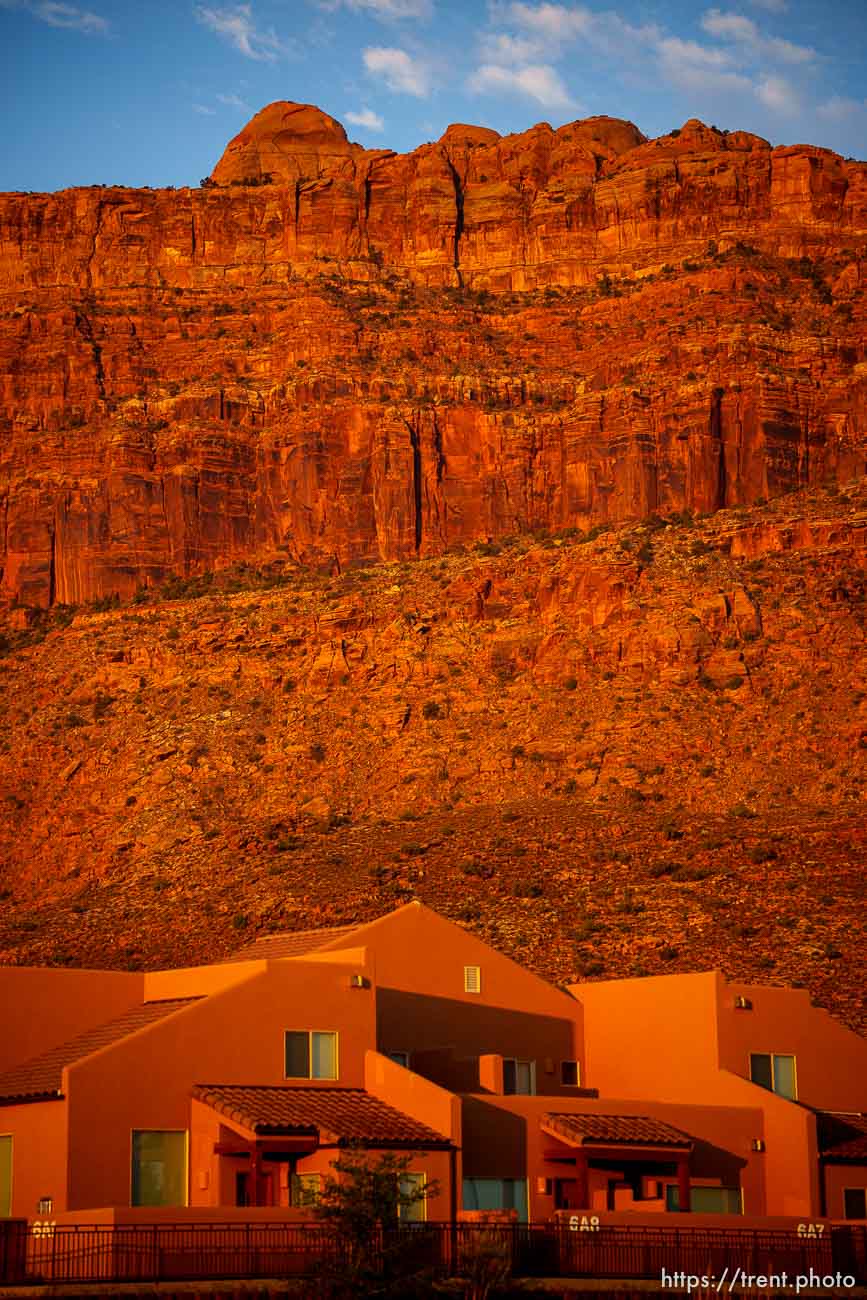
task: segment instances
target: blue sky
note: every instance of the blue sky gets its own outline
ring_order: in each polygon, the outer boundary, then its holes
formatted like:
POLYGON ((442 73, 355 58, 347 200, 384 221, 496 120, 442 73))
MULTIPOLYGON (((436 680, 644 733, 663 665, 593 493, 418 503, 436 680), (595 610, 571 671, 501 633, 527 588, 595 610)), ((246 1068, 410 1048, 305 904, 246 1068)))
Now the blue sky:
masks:
POLYGON ((3 122, 0 189, 52 190, 75 184, 193 185, 214 166, 226 143, 257 110, 276 98, 315 103, 342 121, 352 140, 406 152, 460 121, 489 125, 503 133, 604 113, 633 120, 648 136, 660 134, 694 116, 722 127, 750 129, 778 144, 813 142, 859 158, 867 157, 867 3, 863 0, 622 0, 613 5, 561 0, 254 0, 239 4, 217 0, 0 0, 0 110, 3 122))

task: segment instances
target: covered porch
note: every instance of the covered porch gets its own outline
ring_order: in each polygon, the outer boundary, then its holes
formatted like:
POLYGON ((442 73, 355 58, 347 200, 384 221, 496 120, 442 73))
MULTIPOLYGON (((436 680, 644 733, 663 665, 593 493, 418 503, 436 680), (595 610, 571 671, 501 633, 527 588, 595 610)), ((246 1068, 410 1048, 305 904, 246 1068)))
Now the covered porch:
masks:
POLYGON ((550 1141, 543 1149, 545 1164, 558 1166, 563 1171, 552 1180, 555 1210, 614 1211, 634 1209, 688 1212, 691 1208, 690 1159, 694 1143, 691 1135, 651 1117, 549 1112, 541 1117, 541 1131, 550 1141))
MULTIPOLYGON (((419 1166, 417 1177, 436 1179, 443 1190, 442 1201, 448 1201, 455 1150, 449 1139, 362 1089, 224 1085, 195 1085, 192 1091, 192 1139, 198 1173, 192 1179, 191 1203, 197 1205, 282 1208, 308 1211, 341 1149, 355 1144, 372 1151, 413 1152, 419 1166)), ((444 1217, 450 1211, 438 1204, 436 1218, 444 1217)))

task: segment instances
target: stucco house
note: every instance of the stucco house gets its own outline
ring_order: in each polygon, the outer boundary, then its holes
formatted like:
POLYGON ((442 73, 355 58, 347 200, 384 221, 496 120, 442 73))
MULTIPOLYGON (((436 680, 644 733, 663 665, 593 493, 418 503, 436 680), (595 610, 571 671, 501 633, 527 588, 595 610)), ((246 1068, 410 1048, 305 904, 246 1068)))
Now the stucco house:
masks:
POLYGON ((513 1211, 520 1220, 546 1221, 558 1210, 617 1216, 665 1215, 867 1217, 867 1042, 812 1006, 804 991, 729 984, 716 972, 553 987, 437 913, 414 901, 371 923, 263 937, 224 961, 203 967, 144 973, 0 968, 0 1214, 84 1221, 103 1215, 297 1214, 346 1143, 411 1154, 409 1180, 436 1180, 440 1193, 412 1211, 438 1221, 473 1211, 513 1211))

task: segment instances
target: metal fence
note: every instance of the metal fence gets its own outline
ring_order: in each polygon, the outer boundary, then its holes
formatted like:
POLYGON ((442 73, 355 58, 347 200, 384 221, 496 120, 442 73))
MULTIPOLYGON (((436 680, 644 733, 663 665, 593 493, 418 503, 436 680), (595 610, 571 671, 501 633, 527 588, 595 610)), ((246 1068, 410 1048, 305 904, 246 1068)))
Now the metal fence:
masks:
MULTIPOLYGON (((396 1268, 403 1272, 469 1274, 486 1258, 520 1277, 660 1278, 663 1270, 718 1277, 740 1268, 742 1274, 825 1275, 841 1271, 861 1283, 867 1280, 867 1226, 838 1225, 817 1240, 801 1238, 794 1231, 732 1228, 602 1225, 594 1232, 571 1231, 567 1225, 417 1224, 379 1233, 368 1246, 368 1262, 376 1269, 396 1268)), ((272 1222, 239 1224, 79 1225, 32 1225, 26 1232, 26 1255, 21 1251, 17 1281, 27 1283, 136 1282, 303 1277, 348 1267, 352 1245, 331 1229, 320 1225, 272 1222)))

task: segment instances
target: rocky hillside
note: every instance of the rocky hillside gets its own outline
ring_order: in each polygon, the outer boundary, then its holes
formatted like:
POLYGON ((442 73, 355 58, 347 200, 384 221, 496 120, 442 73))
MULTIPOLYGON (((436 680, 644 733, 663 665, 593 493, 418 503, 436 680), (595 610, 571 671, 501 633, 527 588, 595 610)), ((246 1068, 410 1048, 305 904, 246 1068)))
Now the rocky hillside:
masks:
POLYGON ((698 518, 682 512, 612 529, 526 534, 415 560, 318 574, 286 562, 167 582, 128 603, 13 611, 4 623, 0 677, 0 961, 136 966, 209 960, 260 932, 370 917, 415 894, 555 980, 710 968, 771 982, 802 983, 847 1022, 865 1029, 863 891, 865 832, 867 479, 698 518))
POLYGON ((41 608, 133 594, 226 565, 292 560, 340 572, 353 565, 433 557, 453 547, 544 529, 587 528, 666 514, 748 506, 807 485, 848 481, 865 467, 867 165, 809 146, 773 149, 759 137, 690 123, 659 140, 646 140, 631 123, 605 117, 506 137, 462 125, 406 156, 353 146, 335 119, 307 106, 280 103, 264 109, 229 146, 206 185, 177 191, 90 187, 50 195, 0 195, 0 600, 41 608))

